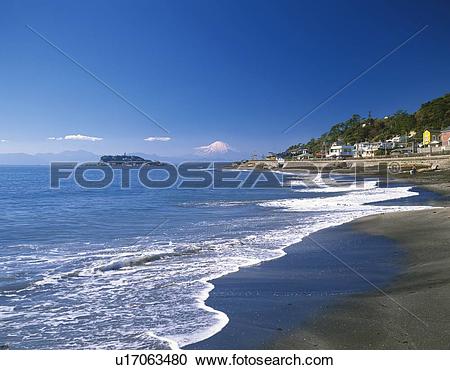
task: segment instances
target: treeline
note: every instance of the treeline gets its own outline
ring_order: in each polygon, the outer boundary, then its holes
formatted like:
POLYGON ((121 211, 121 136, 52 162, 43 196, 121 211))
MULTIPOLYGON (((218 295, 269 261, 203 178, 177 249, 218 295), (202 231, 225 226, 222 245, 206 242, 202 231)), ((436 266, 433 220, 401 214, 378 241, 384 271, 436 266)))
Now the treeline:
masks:
POLYGON ((384 141, 398 135, 408 135, 411 131, 416 132, 415 136, 416 140, 421 140, 423 131, 427 129, 436 129, 440 130, 450 126, 450 93, 443 96, 423 104, 419 110, 412 114, 410 114, 405 111, 401 110, 390 116, 382 118, 362 117, 358 115, 354 115, 349 119, 343 122, 333 125, 330 130, 319 137, 311 139, 308 143, 299 143, 291 146, 284 152, 279 154, 288 157, 294 152, 301 148, 307 148, 310 153, 317 153, 322 151, 333 143, 339 141, 348 144, 354 144, 359 142, 368 141, 373 142, 380 141, 384 141))

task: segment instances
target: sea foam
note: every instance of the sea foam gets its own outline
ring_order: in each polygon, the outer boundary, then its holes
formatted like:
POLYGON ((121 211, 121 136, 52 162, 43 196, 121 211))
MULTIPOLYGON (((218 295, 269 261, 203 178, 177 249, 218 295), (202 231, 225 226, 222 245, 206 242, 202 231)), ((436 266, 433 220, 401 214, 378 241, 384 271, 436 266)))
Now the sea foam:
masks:
MULTIPOLYGON (((183 202, 196 217, 180 225, 178 234, 169 230, 167 239, 159 235, 94 244, 84 245, 80 247, 59 245, 58 259, 51 252, 46 262, 42 255, 36 255, 39 279, 19 292, 13 292, 0 313, 5 332, 13 332, 20 341, 10 344, 14 347, 33 348, 103 348, 107 349, 138 348, 176 349, 206 339, 221 331, 229 321, 227 314, 207 305, 207 300, 213 288, 213 280, 244 267, 284 256, 284 249, 316 231, 335 226, 369 215, 427 208, 422 206, 386 204, 381 202, 413 197, 418 194, 409 187, 378 188, 374 182, 367 182, 363 188, 355 185, 327 189, 319 180, 315 189, 283 189, 270 200, 262 201, 252 197, 210 199, 207 193, 194 203, 191 199, 177 201, 177 205, 183 202), (22 301, 33 301, 33 307, 22 306, 22 301), (16 314, 27 319, 14 321, 16 314)), ((35 266, 30 256, 26 266, 35 266)))

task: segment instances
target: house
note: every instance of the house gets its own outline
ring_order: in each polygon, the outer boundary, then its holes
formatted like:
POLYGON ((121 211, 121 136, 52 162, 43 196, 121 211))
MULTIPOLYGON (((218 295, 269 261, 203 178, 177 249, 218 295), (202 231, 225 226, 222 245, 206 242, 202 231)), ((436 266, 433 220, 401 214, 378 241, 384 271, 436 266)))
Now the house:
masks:
POLYGON ((424 131, 423 136, 423 140, 422 142, 423 146, 428 146, 437 147, 441 146, 441 132, 438 130, 428 130, 428 129, 424 131))
POLYGON ((445 129, 441 131, 441 140, 442 146, 446 148, 448 150, 450 150, 450 126, 445 129))
POLYGON ((303 147, 300 147, 289 151, 289 155, 290 154, 293 156, 300 155, 304 155, 309 154, 309 150, 307 148, 303 147))
POLYGON ((383 150, 388 149, 401 148, 405 148, 407 145, 409 136, 407 135, 397 135, 392 138, 385 141, 382 148, 383 150))
POLYGON ((313 157, 313 155, 308 153, 306 153, 298 155, 294 158, 296 158, 296 160, 302 160, 309 159, 313 157))
POLYGON ((299 154, 303 155, 307 155, 310 154, 308 149, 306 148, 300 148, 299 153, 299 154))
POLYGON ((313 156, 312 155, 309 151, 309 149, 305 148, 300 148, 297 154, 296 159, 299 160, 309 159, 313 156))
POLYGON ((394 147, 405 147, 408 141, 408 135, 398 135, 389 140, 386 141, 391 142, 392 142, 394 147))
POLYGON ((373 142, 375 143, 367 142, 363 142, 359 143, 354 144, 354 157, 357 158, 371 158, 375 157, 376 152, 381 149, 381 143, 379 142, 373 142))
POLYGON ((380 146, 379 149, 382 150, 386 151, 387 150, 391 150, 395 148, 395 143, 391 140, 386 140, 388 141, 380 142, 380 146))
POLYGON ((276 157, 276 160, 280 168, 281 167, 285 164, 285 159, 282 157, 276 157))
POLYGON ((334 143, 330 148, 328 154, 325 156, 328 158, 348 158, 353 157, 354 146, 352 145, 343 145, 336 143, 334 143))

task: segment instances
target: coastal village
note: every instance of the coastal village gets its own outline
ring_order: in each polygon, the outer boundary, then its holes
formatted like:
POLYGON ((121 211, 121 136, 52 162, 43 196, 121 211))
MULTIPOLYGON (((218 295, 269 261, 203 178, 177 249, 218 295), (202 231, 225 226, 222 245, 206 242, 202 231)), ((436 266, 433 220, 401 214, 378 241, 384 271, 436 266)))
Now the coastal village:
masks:
POLYGON ((287 159, 300 161, 304 160, 319 159, 333 159, 366 158, 384 157, 388 156, 393 157, 400 157, 418 155, 441 154, 450 154, 450 126, 442 130, 427 129, 423 132, 422 137, 418 137, 417 133, 413 131, 403 135, 398 135, 384 141, 376 141, 374 142, 366 141, 354 143, 345 143, 341 141, 335 141, 327 148, 325 145, 322 151, 312 152, 306 147, 301 147, 292 149, 280 154, 270 153, 264 158, 267 160, 275 160, 282 164, 287 159))
POLYGON ((378 118, 372 116, 371 112, 365 117, 355 114, 345 121, 334 124, 330 129, 319 137, 310 139, 307 143, 294 144, 282 152, 270 152, 264 156, 253 155, 251 159, 244 162, 248 166, 262 161, 275 162, 281 167, 286 162, 293 162, 370 159, 383 158, 402 158, 445 155, 450 154, 450 94, 446 94, 422 104, 416 112, 409 113, 404 110, 399 110, 393 114, 378 118))
POLYGON ((262 156, 254 155, 250 159, 234 163, 233 168, 249 169, 247 168, 267 169, 300 170, 316 168, 332 167, 351 171, 356 168, 358 162, 364 162, 364 170, 376 172, 380 163, 385 162, 388 166, 394 162, 400 166, 395 175, 400 177, 405 176, 415 175, 416 180, 430 171, 434 172, 433 179, 448 183, 450 167, 450 93, 423 104, 416 112, 410 114, 405 111, 399 111, 391 115, 380 118, 373 118, 370 111, 366 118, 355 115, 343 122, 333 125, 329 130, 318 138, 313 138, 307 143, 294 144, 282 152, 270 152, 262 156))

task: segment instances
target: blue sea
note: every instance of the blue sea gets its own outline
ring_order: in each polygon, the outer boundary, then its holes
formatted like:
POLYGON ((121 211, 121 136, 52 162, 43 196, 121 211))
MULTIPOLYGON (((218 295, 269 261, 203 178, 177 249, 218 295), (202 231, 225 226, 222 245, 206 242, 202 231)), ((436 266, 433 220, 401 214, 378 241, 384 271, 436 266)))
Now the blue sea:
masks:
MULTIPOLYGON (((105 189, 82 189, 70 179, 62 182, 60 189, 50 189, 49 168, 45 166, 2 166, 0 172, 0 342, 16 349, 61 349, 78 348, 127 349, 165 349, 182 347, 205 339, 220 331, 229 322, 226 314, 204 304, 213 287, 210 281, 240 268, 283 256, 283 249, 315 231, 342 224, 367 215, 421 209, 422 196, 408 186, 378 187, 376 181, 367 181, 363 187, 352 185, 328 189, 318 180, 314 188, 305 188, 299 180, 283 188, 265 189, 148 189, 134 180, 130 189, 121 189, 119 179, 105 189)), ((239 176, 245 177, 249 174, 243 171, 239 176)))

